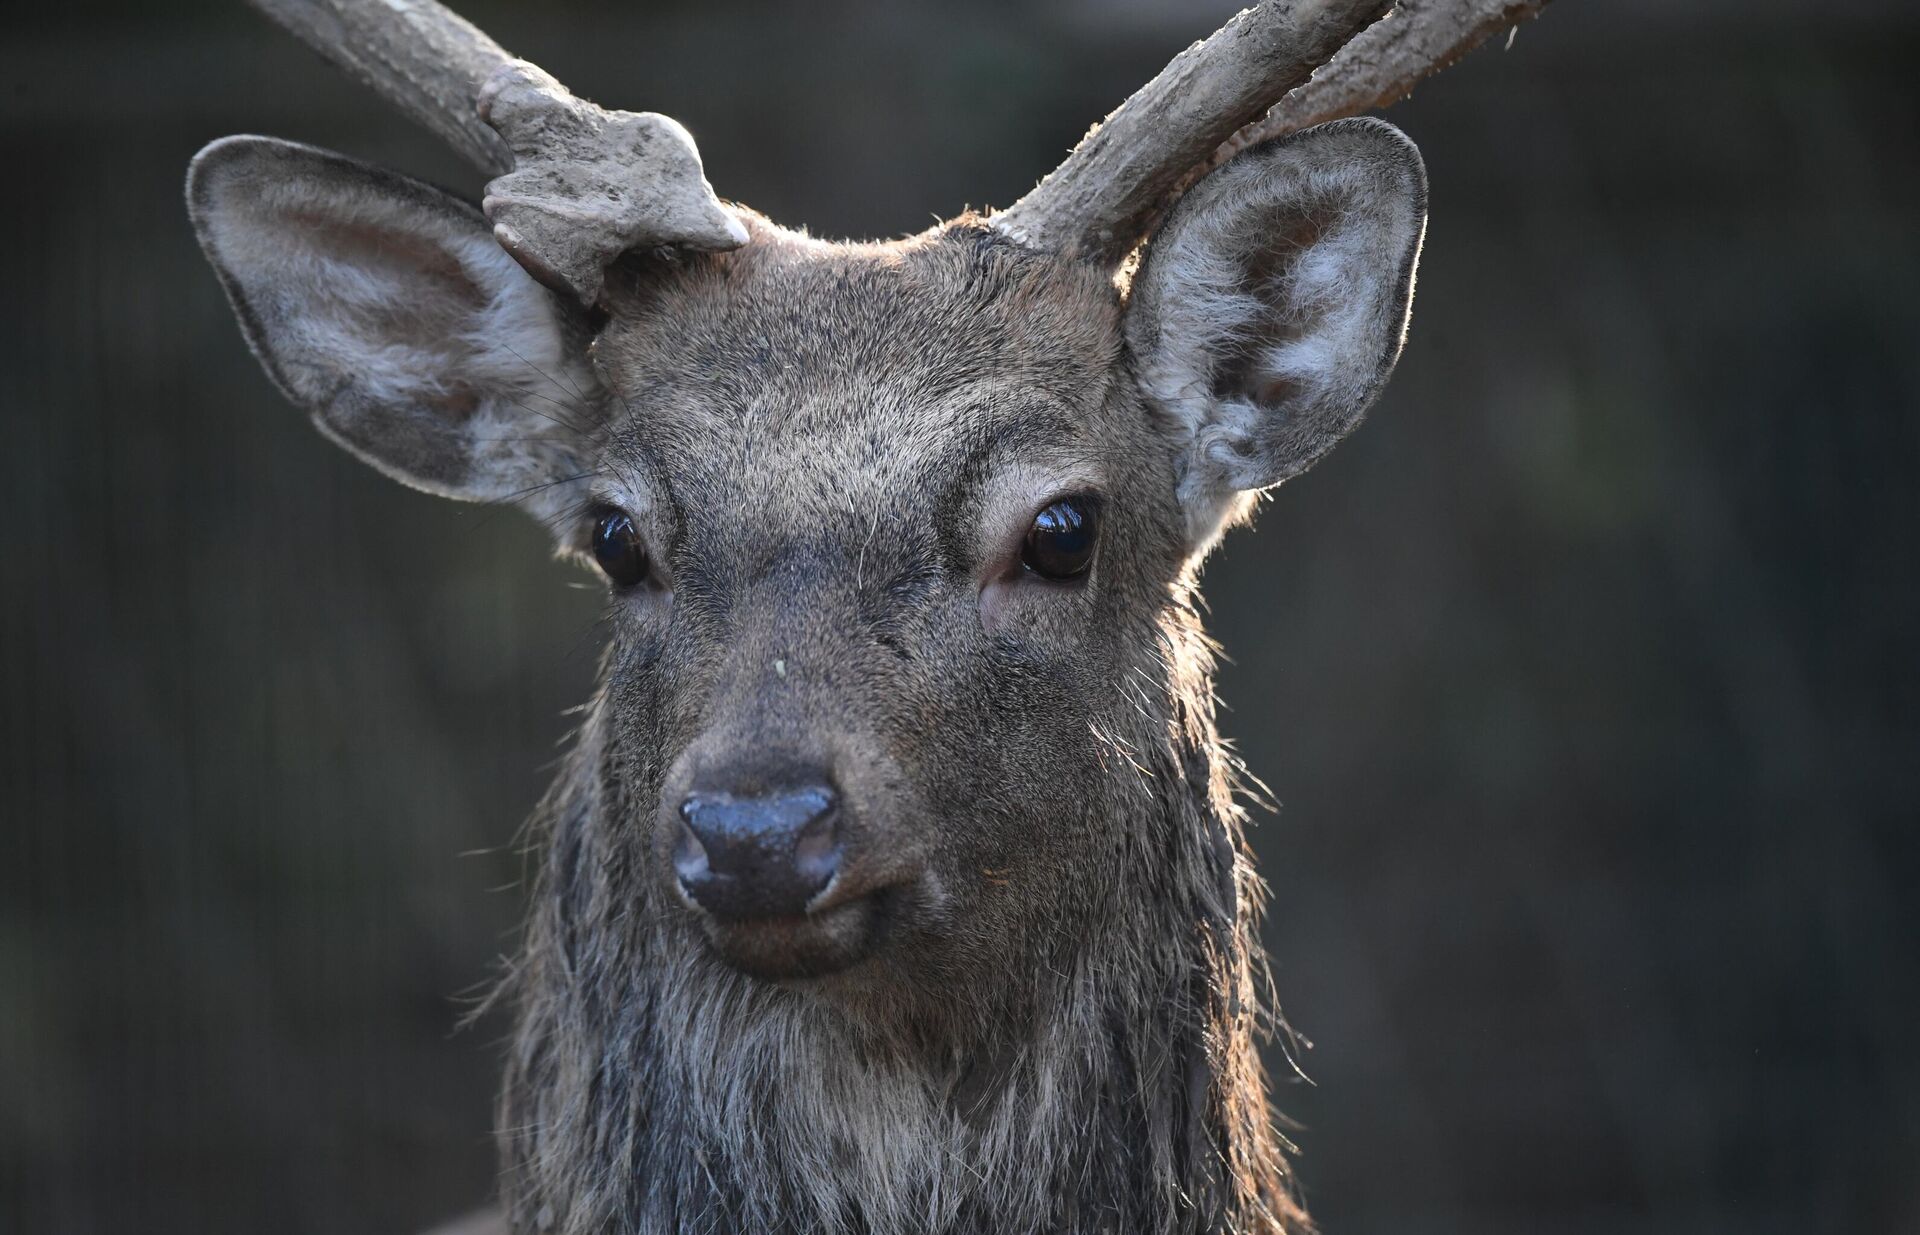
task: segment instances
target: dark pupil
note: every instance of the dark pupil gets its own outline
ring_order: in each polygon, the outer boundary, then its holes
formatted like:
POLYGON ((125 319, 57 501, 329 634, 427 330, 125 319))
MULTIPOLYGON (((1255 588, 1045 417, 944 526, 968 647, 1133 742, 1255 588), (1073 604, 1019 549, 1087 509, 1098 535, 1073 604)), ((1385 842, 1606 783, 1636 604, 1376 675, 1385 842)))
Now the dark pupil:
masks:
POLYGON ((1036 518, 1027 536, 1023 551, 1023 562, 1030 569, 1046 578, 1065 579, 1084 573, 1091 563, 1097 536, 1097 507, 1087 499, 1062 499, 1042 511, 1036 518))
POLYGON ((637 531, 627 515, 616 511, 603 514, 595 524, 592 548, 598 565, 614 585, 624 587, 639 583, 647 576, 647 559, 637 531))

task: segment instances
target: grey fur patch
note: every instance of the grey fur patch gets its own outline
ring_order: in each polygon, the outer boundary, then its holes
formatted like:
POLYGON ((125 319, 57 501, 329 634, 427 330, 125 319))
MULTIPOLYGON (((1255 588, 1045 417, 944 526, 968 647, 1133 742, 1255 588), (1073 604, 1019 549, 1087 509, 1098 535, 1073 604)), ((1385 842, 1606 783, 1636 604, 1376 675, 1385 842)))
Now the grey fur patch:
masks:
POLYGON ((823 244, 750 217, 751 243, 727 255, 631 259, 613 273, 595 366, 620 406, 601 461, 607 499, 636 514, 668 584, 616 601, 604 683, 533 835, 542 859, 527 942, 502 993, 519 1012, 501 1113, 504 1199, 519 1232, 762 1235, 1276 1234, 1296 1220, 1256 1055, 1258 898, 1208 688, 1211 653, 1194 613, 1171 448, 1123 365, 1119 298, 1103 269, 1025 249, 967 220, 885 246, 823 244), (888 869, 881 944, 854 969, 777 985, 727 966, 674 893, 668 845, 690 765, 771 756, 831 767, 847 810, 842 840, 850 860, 888 869), (990 624, 981 601, 1038 508, 1091 486, 1105 497, 1100 556, 1081 586, 1016 585, 990 624))
POLYGON ((1211 648, 1195 611, 1195 556, 1243 491, 1295 475, 1353 424, 1388 373, 1403 329, 1424 200, 1417 155, 1385 126, 1345 123, 1250 152, 1207 179, 1176 209, 1125 304, 1105 269, 1015 243, 968 218, 889 245, 824 244, 743 212, 750 243, 725 255, 630 254, 608 272, 605 325, 589 351, 576 323, 494 245, 476 211, 432 189, 328 153, 254 137, 217 142, 197 159, 188 187, 196 227, 269 374, 328 434, 388 474, 448 496, 496 500, 585 471, 593 498, 626 511, 647 543, 653 581, 612 593, 602 681, 531 834, 537 873, 529 929, 500 992, 517 1016, 501 1104, 502 1198, 513 1231, 546 1235, 1042 1235, 1271 1235, 1305 1228, 1272 1125, 1254 1033, 1261 1019, 1260 886, 1252 871, 1230 756, 1215 734, 1211 648), (673 883, 674 809, 696 765, 750 756, 829 768, 842 797, 845 867, 874 880, 872 952, 842 971, 772 982, 731 965, 673 883), (1103 501, 1099 555, 1071 587, 1027 577, 1020 538, 1049 500, 1089 490, 1103 501))

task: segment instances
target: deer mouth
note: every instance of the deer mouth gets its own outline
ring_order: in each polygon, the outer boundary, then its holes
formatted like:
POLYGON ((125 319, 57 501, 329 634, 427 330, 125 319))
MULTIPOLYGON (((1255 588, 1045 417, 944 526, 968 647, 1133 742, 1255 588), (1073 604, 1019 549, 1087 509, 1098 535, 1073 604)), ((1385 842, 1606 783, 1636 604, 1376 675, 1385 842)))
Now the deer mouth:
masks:
POLYGON ((808 913, 759 917, 725 918, 703 913, 700 921, 707 941, 720 960, 744 974, 770 981, 789 981, 830 976, 853 967, 870 955, 883 935, 887 916, 884 889, 808 913))

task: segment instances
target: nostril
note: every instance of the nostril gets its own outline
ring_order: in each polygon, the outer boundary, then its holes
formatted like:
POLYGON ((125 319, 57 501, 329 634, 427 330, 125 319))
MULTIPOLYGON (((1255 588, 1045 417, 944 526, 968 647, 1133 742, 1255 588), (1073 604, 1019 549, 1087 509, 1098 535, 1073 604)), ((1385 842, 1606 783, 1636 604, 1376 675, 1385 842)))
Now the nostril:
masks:
POLYGON ((682 811, 683 821, 678 831, 673 856, 674 869, 684 887, 707 876, 709 869, 708 853, 686 817, 686 808, 683 803, 682 811))
POLYGON ((681 824, 671 859, 682 891, 700 907, 717 916, 733 918, 798 915, 834 879, 840 860, 838 795, 826 784, 813 784, 750 795, 696 790, 679 805, 681 824))
POLYGON ((839 846, 837 812, 829 810, 819 815, 802 830, 794 847, 794 865, 803 878, 817 882, 822 886, 830 881, 838 866, 839 846))

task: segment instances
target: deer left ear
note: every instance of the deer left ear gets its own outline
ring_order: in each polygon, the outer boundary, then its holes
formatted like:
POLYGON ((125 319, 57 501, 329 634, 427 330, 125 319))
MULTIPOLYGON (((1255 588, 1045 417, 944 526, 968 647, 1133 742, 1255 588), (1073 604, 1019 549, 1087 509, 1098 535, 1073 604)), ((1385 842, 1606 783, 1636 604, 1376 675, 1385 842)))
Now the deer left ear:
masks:
POLYGON ((1126 329, 1140 387, 1181 438, 1180 494, 1193 547, 1206 545, 1245 503, 1244 494, 1276 485, 1307 469, 1357 424, 1386 381, 1402 347, 1426 215, 1426 178, 1419 152, 1399 130, 1375 119, 1352 119, 1326 124, 1247 150, 1208 175, 1186 193, 1155 236, 1131 289, 1126 329))

